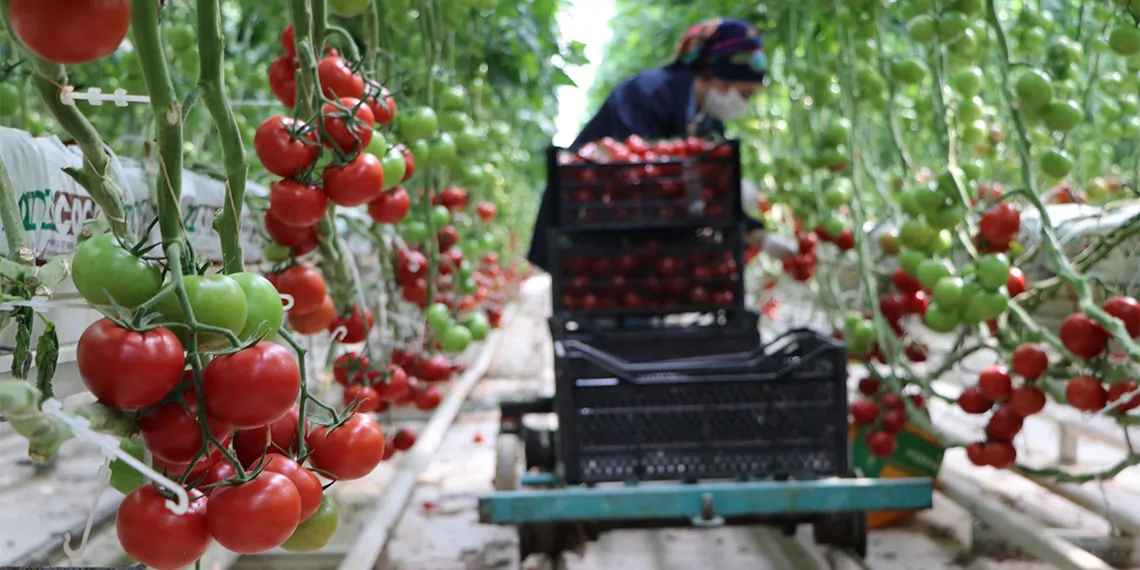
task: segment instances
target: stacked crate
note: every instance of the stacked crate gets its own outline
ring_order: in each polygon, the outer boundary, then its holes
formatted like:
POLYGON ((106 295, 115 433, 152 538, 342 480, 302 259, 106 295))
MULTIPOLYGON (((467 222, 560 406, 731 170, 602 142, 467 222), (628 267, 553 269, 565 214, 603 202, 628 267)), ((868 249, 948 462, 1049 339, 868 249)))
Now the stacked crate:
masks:
POLYGON ((571 484, 642 480, 696 480, 782 476, 811 477, 847 474, 849 464, 846 416, 846 351, 843 345, 808 329, 791 331, 762 348, 757 315, 744 307, 744 216, 740 195, 740 148, 736 140, 704 144, 701 152, 640 162, 598 162, 555 147, 548 154, 549 191, 554 193, 555 221, 548 234, 554 313, 550 323, 556 351, 556 411, 559 418, 559 451, 566 481, 571 484))

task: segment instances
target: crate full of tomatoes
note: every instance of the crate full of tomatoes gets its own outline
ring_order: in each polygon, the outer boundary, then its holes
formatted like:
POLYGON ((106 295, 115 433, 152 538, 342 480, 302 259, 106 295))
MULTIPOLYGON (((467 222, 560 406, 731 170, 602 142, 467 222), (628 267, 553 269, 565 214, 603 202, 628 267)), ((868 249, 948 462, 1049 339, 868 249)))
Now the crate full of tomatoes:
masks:
POLYGON ((697 229, 642 230, 614 233, 582 233, 551 230, 550 253, 554 308, 555 314, 614 314, 635 312, 672 313, 703 312, 743 307, 743 235, 738 229, 701 228, 697 229))
POLYGON ((609 138, 585 145, 576 152, 556 147, 549 148, 548 165, 548 183, 556 202, 556 227, 566 230, 593 230, 705 225, 729 226, 743 220, 740 193, 740 154, 738 141, 709 141, 696 138, 664 140, 649 143, 636 135, 622 142, 609 138))

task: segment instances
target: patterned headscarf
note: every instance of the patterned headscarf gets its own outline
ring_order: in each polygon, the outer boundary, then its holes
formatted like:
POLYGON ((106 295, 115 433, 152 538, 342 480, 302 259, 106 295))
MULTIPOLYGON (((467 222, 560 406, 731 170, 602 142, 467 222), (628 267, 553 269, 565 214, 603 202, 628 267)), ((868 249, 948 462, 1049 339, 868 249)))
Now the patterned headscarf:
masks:
POLYGON ((691 69, 696 72, 706 72, 716 77, 730 81, 763 82, 767 69, 767 59, 763 49, 763 38, 755 28, 743 21, 734 19, 715 18, 696 25, 689 29, 681 39, 670 67, 691 69))

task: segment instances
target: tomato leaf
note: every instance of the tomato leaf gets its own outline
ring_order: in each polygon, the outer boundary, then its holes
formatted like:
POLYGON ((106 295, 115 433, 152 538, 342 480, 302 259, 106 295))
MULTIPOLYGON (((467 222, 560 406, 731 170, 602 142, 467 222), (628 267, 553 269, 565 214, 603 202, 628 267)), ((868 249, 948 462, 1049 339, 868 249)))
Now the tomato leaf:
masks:
POLYGON ((42 399, 54 398, 52 381, 57 365, 59 353, 59 341, 55 326, 52 322, 47 322, 45 331, 40 335, 37 345, 35 360, 37 375, 37 387, 41 394, 42 399))
POLYGON ((553 73, 553 82, 555 86, 566 86, 577 87, 577 84, 566 74, 564 70, 556 68, 553 73))
POLYGON ((13 355, 11 374, 17 378, 26 379, 31 362, 29 358, 31 346, 32 327, 34 322, 34 310, 30 307, 20 307, 14 311, 18 329, 15 349, 13 355))

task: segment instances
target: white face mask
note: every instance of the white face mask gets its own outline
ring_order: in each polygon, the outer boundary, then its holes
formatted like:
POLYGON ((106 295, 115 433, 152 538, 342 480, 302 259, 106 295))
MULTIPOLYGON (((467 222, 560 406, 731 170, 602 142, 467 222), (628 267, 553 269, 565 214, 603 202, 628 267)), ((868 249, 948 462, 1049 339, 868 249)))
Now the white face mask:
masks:
POLYGON ((703 109, 706 114, 722 121, 735 119, 744 115, 749 108, 748 101, 735 89, 729 88, 725 94, 715 87, 709 89, 703 109))

